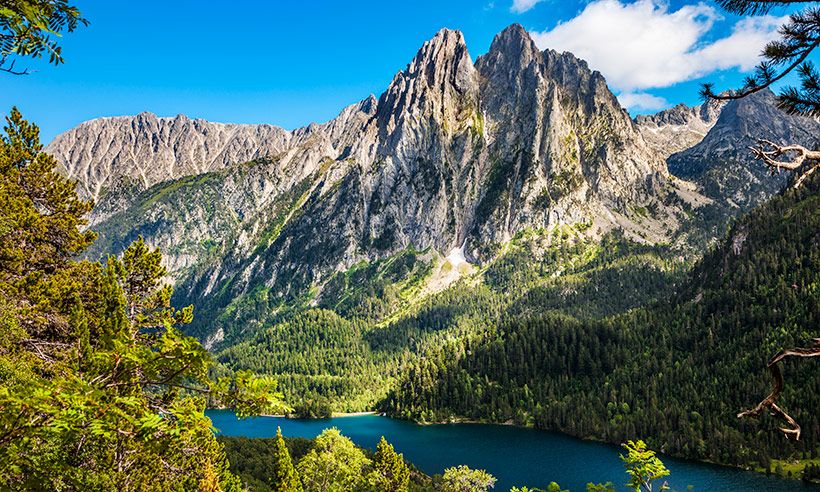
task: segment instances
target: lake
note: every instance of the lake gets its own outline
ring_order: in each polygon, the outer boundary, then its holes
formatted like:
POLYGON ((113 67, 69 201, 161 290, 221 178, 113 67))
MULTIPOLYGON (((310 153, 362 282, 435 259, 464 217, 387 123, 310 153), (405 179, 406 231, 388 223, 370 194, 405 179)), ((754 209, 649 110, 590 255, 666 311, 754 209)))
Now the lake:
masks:
MULTIPOLYGON (((479 424, 421 425, 374 415, 313 420, 302 420, 268 417, 238 420, 231 411, 207 411, 219 433, 227 436, 274 437, 278 425, 285 436, 313 438, 326 428, 334 426, 359 446, 374 449, 382 434, 408 460, 428 474, 441 473, 445 468, 460 464, 486 469, 498 479, 495 490, 506 491, 513 485, 543 487, 553 480, 573 492, 583 492, 587 482, 612 482, 619 486, 618 490, 627 490, 622 485, 627 479, 619 458, 620 449, 616 446, 584 441, 556 433, 510 426, 479 424)), ((743 492, 754 491, 820 491, 820 486, 807 485, 797 480, 780 479, 735 469, 663 457, 663 461, 671 471, 670 484, 676 491, 687 491, 690 484, 697 491, 743 492)))

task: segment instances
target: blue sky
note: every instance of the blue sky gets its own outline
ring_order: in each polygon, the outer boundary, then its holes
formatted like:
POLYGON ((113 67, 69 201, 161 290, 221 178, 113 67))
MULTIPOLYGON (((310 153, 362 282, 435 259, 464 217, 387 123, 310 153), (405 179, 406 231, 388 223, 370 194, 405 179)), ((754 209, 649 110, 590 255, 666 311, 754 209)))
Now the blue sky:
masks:
POLYGON ((697 86, 704 80, 715 81, 720 89, 739 84, 741 72, 753 64, 760 45, 777 23, 777 18, 740 21, 719 11, 712 3, 656 0, 493 0, 346 1, 280 2, 164 0, 121 1, 73 0, 92 24, 63 38, 65 64, 57 67, 34 61, 27 64, 37 72, 21 77, 0 74, 0 111, 16 105, 41 127, 43 142, 87 119, 149 111, 165 117, 180 114, 224 122, 277 124, 288 129, 333 118, 344 106, 372 94, 380 95, 397 71, 410 61, 422 43, 443 27, 463 30, 473 59, 487 51, 495 33, 516 21, 532 32, 539 46, 573 51, 603 72, 611 86, 633 113, 652 111, 677 102, 698 103, 697 86))

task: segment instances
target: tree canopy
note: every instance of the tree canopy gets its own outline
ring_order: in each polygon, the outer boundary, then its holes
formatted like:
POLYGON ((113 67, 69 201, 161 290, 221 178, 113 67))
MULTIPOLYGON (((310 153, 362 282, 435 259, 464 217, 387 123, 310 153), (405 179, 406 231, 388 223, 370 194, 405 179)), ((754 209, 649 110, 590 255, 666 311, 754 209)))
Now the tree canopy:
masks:
POLYGON ((477 469, 472 469, 464 465, 448 468, 445 470, 441 480, 441 492, 486 492, 494 487, 496 482, 495 478, 485 470, 477 469))
POLYGON ((30 73, 28 68, 16 68, 16 63, 19 58, 48 58, 49 63, 58 65, 64 62, 62 50, 58 40, 63 32, 71 32, 80 27, 89 23, 82 15, 78 8, 69 4, 67 0, 1 0, 0 5, 0 71, 18 75, 30 73))
POLYGON ((305 492, 349 492, 361 490, 366 490, 366 472, 371 464, 371 460, 347 438, 343 436, 337 428, 331 428, 323 431, 316 439, 313 447, 308 454, 303 457, 297 467, 303 483, 305 492))
POLYGON ((79 199, 74 190, 75 183, 55 172, 55 160, 42 152, 37 126, 27 123, 15 108, 7 119, 4 136, 0 137, 0 489, 29 488, 55 490, 109 490, 238 489, 239 482, 228 470, 224 453, 214 437, 210 420, 204 414, 206 403, 235 407, 239 416, 284 409, 274 380, 239 370, 233 378, 210 379, 211 356, 194 338, 183 335, 179 327, 192 319, 192 307, 174 308, 170 302, 172 289, 161 281, 165 274, 160 253, 148 247, 140 237, 119 257, 112 257, 104 264, 74 259, 93 241, 94 234, 83 229, 91 203, 79 199))

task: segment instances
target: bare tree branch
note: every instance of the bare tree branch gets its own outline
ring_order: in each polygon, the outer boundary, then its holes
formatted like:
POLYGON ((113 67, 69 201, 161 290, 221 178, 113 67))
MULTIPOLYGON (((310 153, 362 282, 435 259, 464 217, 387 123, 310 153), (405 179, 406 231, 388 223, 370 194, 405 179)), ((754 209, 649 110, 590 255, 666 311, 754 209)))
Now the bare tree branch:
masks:
POLYGON ((788 439, 800 440, 801 428, 799 424, 776 404, 784 388, 784 381, 782 373, 779 366, 779 362, 788 357, 798 357, 803 358, 820 357, 820 338, 815 338, 813 347, 807 348, 795 348, 782 350, 771 359, 768 366, 773 378, 773 389, 770 395, 753 408, 739 413, 736 417, 741 418, 752 416, 758 416, 768 408, 769 412, 773 415, 785 421, 790 426, 780 429, 788 439))
POLYGON ((811 150, 799 145, 780 145, 768 140, 763 139, 758 140, 759 146, 750 148, 755 157, 761 160, 772 169, 773 173, 782 169, 790 171, 798 171, 799 176, 795 182, 794 188, 798 188, 806 178, 814 172, 820 165, 820 150, 811 150), (789 160, 781 160, 780 158, 789 156, 790 154, 795 156, 789 160))
POLYGON ((13 59, 8 67, 5 66, 6 62, 6 58, 2 57, 0 60, 0 71, 8 73, 14 75, 27 75, 32 72, 27 68, 20 70, 16 70, 14 68, 16 60, 13 59))

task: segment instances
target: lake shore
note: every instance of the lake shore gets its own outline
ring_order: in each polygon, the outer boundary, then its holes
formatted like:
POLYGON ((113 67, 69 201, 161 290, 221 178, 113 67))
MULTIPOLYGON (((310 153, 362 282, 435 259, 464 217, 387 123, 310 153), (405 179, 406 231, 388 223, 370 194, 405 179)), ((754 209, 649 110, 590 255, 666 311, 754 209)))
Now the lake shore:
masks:
POLYGON ((361 412, 332 412, 332 418, 343 417, 354 417, 372 415, 379 415, 379 413, 375 411, 365 411, 361 412))
MULTIPOLYGON (((570 490, 585 490, 587 483, 613 481, 624 474, 618 446, 600 442, 579 439, 562 433, 511 425, 477 425, 437 424, 418 425, 410 421, 378 417, 370 412, 359 418, 338 418, 332 421, 321 419, 238 419, 229 411, 208 412, 220 434, 229 437, 272 438, 280 426, 284 436, 313 438, 332 425, 359 446, 373 450, 382 435, 412 463, 428 475, 440 474, 446 468, 462 464, 486 470, 497 477, 497 490, 506 490, 526 483, 533 487, 555 481, 570 490)), ((774 492, 809 492, 799 480, 783 480, 734 468, 663 456, 663 460, 672 472, 669 483, 677 490, 687 490, 688 484, 701 491, 746 492, 759 489, 774 492)))
MULTIPOLYGON (((379 413, 375 411, 363 411, 361 412, 333 412, 329 418, 336 418, 355 417, 373 415, 379 415, 379 413)), ((275 418, 301 418, 299 417, 290 417, 284 414, 261 414, 260 417, 275 418)), ((307 419, 314 420, 313 418, 305 418, 307 419)))
MULTIPOLYGON (((661 451, 662 456, 689 462, 745 471, 763 475, 771 475, 790 480, 800 480, 800 474, 804 466, 809 463, 813 464, 816 460, 774 460, 783 464, 788 463, 784 468, 791 470, 792 474, 785 473, 777 474, 758 467, 725 464, 708 460, 701 460, 675 456, 667 454, 661 451)), ((480 419, 455 418, 439 421, 417 421, 392 417, 384 415, 388 418, 408 422, 421 426, 440 426, 466 424, 489 425, 495 425, 534 430, 541 430, 530 424, 518 424, 511 420, 502 422, 480 419)), ((359 412, 333 412, 329 418, 343 418, 382 415, 379 411, 361 411, 359 412)), ((552 431, 565 436, 585 442, 596 443, 617 446, 617 444, 593 437, 588 436, 584 437, 558 431, 552 431)), ((282 414, 263 414, 259 417, 274 418, 285 418, 297 420, 319 420, 323 418, 293 417, 282 414)), ((820 482, 810 481, 816 485, 820 482)))

